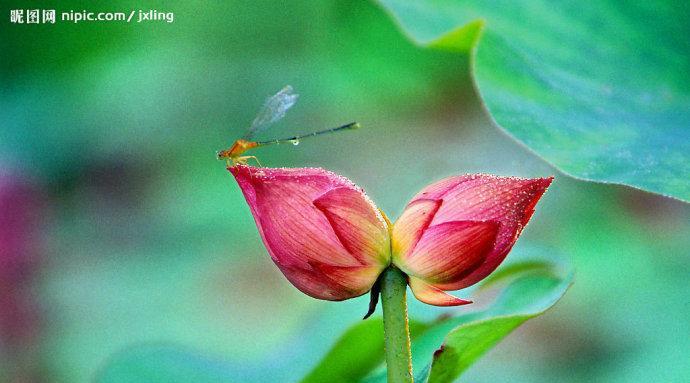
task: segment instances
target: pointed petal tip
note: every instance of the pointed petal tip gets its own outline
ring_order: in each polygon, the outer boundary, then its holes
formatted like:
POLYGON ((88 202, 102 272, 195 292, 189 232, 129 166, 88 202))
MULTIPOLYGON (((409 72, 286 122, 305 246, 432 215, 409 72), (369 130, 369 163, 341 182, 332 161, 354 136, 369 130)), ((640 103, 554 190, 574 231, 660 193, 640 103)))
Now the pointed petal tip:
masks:
POLYGON ((226 166, 226 169, 236 177, 250 173, 252 167, 248 165, 239 164, 236 164, 232 165, 226 166))
POLYGON ((531 192, 540 195, 548 188, 555 178, 553 175, 542 177, 529 178, 512 176, 500 176, 482 173, 474 173, 448 177, 427 186, 414 196, 408 205, 408 207, 418 200, 444 200, 454 196, 461 195, 465 198, 472 197, 482 197, 482 195, 472 195, 476 193, 483 191, 487 192, 489 188, 495 191, 508 188, 515 188, 524 192, 531 192))
POLYGON ((473 303, 473 301, 462 299, 449 294, 431 285, 416 277, 409 277, 409 284, 412 291, 416 298, 422 302, 432 305, 444 307, 465 305, 473 303))
POLYGON ((549 176, 540 178, 536 178, 540 181, 541 186, 545 187, 543 188, 545 189, 549 187, 554 180, 555 178, 554 174, 549 176))

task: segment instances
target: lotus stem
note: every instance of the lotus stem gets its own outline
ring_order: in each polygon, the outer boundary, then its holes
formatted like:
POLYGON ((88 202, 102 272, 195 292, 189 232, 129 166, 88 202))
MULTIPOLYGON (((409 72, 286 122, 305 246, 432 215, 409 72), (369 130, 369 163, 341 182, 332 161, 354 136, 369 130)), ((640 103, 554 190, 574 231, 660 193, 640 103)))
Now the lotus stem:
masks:
POLYGON ((407 278, 399 269, 392 265, 386 269, 381 277, 381 298, 383 310, 385 345, 388 383, 413 383, 410 337, 406 298, 407 278))

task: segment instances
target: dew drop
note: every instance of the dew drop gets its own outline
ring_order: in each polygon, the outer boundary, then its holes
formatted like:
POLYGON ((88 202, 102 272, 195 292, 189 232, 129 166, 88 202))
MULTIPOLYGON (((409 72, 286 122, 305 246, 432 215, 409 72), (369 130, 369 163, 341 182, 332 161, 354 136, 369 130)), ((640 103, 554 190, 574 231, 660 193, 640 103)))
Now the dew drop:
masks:
POLYGON ((295 140, 291 140, 291 143, 296 146, 299 145, 300 141, 297 139, 293 139, 295 140))

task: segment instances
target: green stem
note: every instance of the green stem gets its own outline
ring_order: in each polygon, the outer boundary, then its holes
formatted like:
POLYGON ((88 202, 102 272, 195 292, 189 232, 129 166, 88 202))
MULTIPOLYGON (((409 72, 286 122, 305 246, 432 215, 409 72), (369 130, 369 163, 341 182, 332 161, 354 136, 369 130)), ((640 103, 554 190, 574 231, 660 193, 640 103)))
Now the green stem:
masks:
POLYGON ((381 294, 383 311, 385 342, 385 350, 387 369, 388 383, 413 383, 410 343, 409 326, 408 320, 406 298, 407 278, 399 269, 392 265, 384 271, 381 280, 381 294))

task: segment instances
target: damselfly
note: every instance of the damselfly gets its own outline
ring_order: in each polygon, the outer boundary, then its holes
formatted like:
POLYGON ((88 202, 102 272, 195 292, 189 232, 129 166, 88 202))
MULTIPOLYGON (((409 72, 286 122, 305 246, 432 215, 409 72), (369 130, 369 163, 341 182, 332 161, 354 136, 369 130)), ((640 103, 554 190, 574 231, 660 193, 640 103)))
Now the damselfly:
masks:
POLYGON ((256 133, 265 129, 275 122, 283 118, 285 114, 297 101, 298 95, 294 93, 292 87, 288 85, 275 94, 267 99, 255 118, 244 137, 235 141, 233 145, 228 149, 217 152, 217 158, 226 160, 228 165, 246 164, 249 159, 253 159, 259 162, 255 156, 249 156, 243 155, 249 150, 257 147, 276 144, 290 143, 296 146, 303 139, 337 131, 356 129, 360 127, 358 123, 354 122, 337 127, 281 139, 276 139, 264 141, 254 141, 253 138, 256 133))

